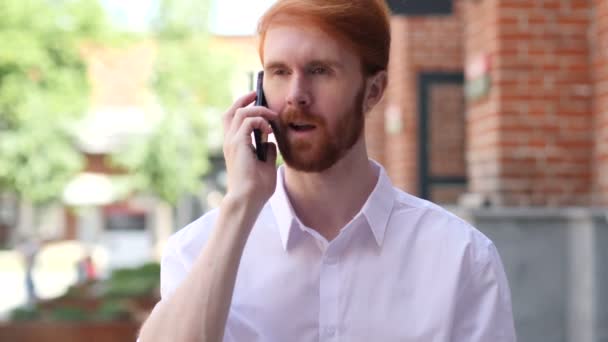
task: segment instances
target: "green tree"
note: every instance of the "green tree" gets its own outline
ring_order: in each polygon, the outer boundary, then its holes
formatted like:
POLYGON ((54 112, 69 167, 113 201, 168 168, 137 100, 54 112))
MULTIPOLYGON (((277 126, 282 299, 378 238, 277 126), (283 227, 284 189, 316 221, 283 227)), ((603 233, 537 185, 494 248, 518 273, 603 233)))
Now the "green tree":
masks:
POLYGON ((12 192, 22 199, 38 205, 58 200, 66 183, 84 166, 83 158, 75 146, 68 129, 69 124, 85 113, 89 90, 86 73, 86 66, 80 53, 83 44, 107 41, 112 35, 101 7, 95 0, 1 0, 0 5, 0 111, 0 191, 12 192))
POLYGON ((230 103, 230 91, 229 84, 232 77, 232 58, 228 55, 211 50, 206 29, 207 25, 207 1, 178 1, 166 0, 160 2, 158 13, 151 26, 151 33, 158 47, 158 52, 150 86, 161 109, 162 117, 151 134, 133 141, 130 145, 113 155, 112 159, 115 164, 130 171, 138 189, 151 192, 167 204, 174 205, 184 194, 194 192, 200 188, 202 176, 209 170, 209 157, 207 140, 210 130, 215 128, 208 125, 206 116, 216 108, 226 108, 230 103))

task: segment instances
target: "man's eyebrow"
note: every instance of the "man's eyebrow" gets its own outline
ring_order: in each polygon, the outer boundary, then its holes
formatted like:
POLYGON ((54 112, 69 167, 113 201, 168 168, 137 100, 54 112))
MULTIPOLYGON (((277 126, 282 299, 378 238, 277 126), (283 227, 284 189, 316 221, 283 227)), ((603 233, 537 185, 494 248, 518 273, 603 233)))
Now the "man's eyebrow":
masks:
MULTIPOLYGON (((325 59, 316 59, 311 61, 306 64, 307 67, 322 66, 326 66, 336 68, 342 68, 343 64, 337 60, 325 59)), ((264 69, 290 69, 284 62, 276 61, 271 61, 264 65, 264 69)))
POLYGON ((307 66, 327 66, 335 68, 341 68, 343 64, 336 60, 326 59, 315 59, 317 60, 313 60, 308 63, 307 62, 307 66))
POLYGON ((288 68, 286 64, 282 62, 276 61, 273 61, 269 62, 265 65, 264 66, 265 69, 286 69, 288 68))

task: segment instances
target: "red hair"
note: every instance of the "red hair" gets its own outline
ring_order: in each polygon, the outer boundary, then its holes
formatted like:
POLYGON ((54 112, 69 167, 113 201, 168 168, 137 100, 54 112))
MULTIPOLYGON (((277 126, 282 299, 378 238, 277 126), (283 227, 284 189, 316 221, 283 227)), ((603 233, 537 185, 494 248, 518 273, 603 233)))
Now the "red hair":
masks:
POLYGON ((263 63, 265 35, 271 25, 279 23, 314 25, 353 49, 360 56, 363 72, 369 76, 379 71, 386 70, 388 65, 390 45, 390 12, 384 0, 279 0, 263 15, 258 24, 259 46, 259 54, 263 63))

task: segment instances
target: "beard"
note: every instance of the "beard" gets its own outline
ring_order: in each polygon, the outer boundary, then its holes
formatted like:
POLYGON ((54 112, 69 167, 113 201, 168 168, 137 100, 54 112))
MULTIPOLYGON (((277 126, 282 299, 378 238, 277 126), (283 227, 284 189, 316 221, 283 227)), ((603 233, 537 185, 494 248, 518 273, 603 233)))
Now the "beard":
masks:
POLYGON ((364 120, 363 105, 364 87, 361 87, 350 106, 337 115, 337 122, 342 128, 335 127, 331 129, 324 118, 297 107, 287 107, 279 116, 278 126, 275 135, 279 149, 286 164, 297 171, 308 172, 321 172, 328 169, 345 156, 348 151, 353 147, 362 135, 364 128, 364 120), (295 122, 304 123, 315 126, 314 130, 305 138, 295 136, 290 124, 295 122))

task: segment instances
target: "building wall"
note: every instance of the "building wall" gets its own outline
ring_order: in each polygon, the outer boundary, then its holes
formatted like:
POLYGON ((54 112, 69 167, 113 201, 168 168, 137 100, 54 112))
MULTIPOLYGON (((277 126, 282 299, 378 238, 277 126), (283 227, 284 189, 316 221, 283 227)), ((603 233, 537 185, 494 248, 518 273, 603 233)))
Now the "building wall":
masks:
POLYGON ((591 72, 594 88, 594 123, 595 131, 593 135, 595 140, 593 168, 593 196, 595 205, 608 205, 608 67, 608 2, 601 0, 594 0, 593 5, 591 39, 593 71, 591 72))
POLYGON ((386 108, 386 95, 367 115, 365 132, 369 157, 384 165, 386 156, 385 151, 385 141, 386 137, 385 130, 385 119, 384 115, 386 108))
POLYGON ((121 49, 116 48, 94 47, 85 48, 83 53, 87 62, 89 79, 92 86, 91 104, 92 108, 101 107, 113 107, 113 108, 146 106, 151 102, 150 95, 146 87, 155 60, 156 50, 155 44, 151 42, 143 42, 121 49))
POLYGON ((454 6, 454 13, 450 15, 422 16, 393 16, 392 21, 392 44, 389 69, 389 85, 385 100, 385 127, 398 125, 401 129, 391 130, 384 135, 384 159, 385 165, 395 185, 409 192, 417 194, 419 178, 418 171, 418 125, 418 80, 420 72, 458 72, 463 70, 463 9, 462 2, 457 0, 454 6))
MULTIPOLYGON (((465 151, 466 136, 465 105, 462 84, 447 83, 430 85, 428 90, 430 98, 428 105, 429 116, 427 120, 429 135, 427 139, 430 149, 428 157, 428 174, 432 177, 449 177, 454 178, 465 177, 467 169, 465 151)), ((439 203, 458 203, 460 196, 467 191, 467 185, 459 183, 449 184, 435 184, 431 182, 429 189, 430 198, 439 203)))
MULTIPOLYGON (((469 189, 471 193, 494 193, 498 191, 499 153, 499 131, 498 92, 492 91, 484 97, 467 103, 467 154, 469 189)), ((469 1, 465 2, 464 26, 465 63, 469 64, 479 58, 490 58, 498 53, 497 33, 498 29, 497 0, 469 1)), ((492 76, 490 89, 495 89, 501 80, 492 76)), ((496 75, 496 65, 491 63, 489 71, 490 75, 496 75)))
POLYGON ((520 342, 594 342, 605 341, 608 337, 608 273, 605 266, 608 259, 605 246, 608 242, 608 225, 604 211, 584 208, 493 208, 473 209, 453 208, 454 212, 471 223, 494 242, 500 254, 509 283, 516 331, 520 342))
POLYGON ((572 0, 530 1, 505 0, 500 2, 487 0, 467 3, 465 44, 468 59, 483 54, 490 56, 492 61, 491 73, 492 85, 488 96, 469 105, 469 152, 471 191, 487 195, 495 204, 512 205, 544 205, 557 206, 590 204, 591 174, 593 138, 592 129, 592 90, 589 59, 590 53, 588 31, 590 23, 590 7, 588 1, 572 0))

